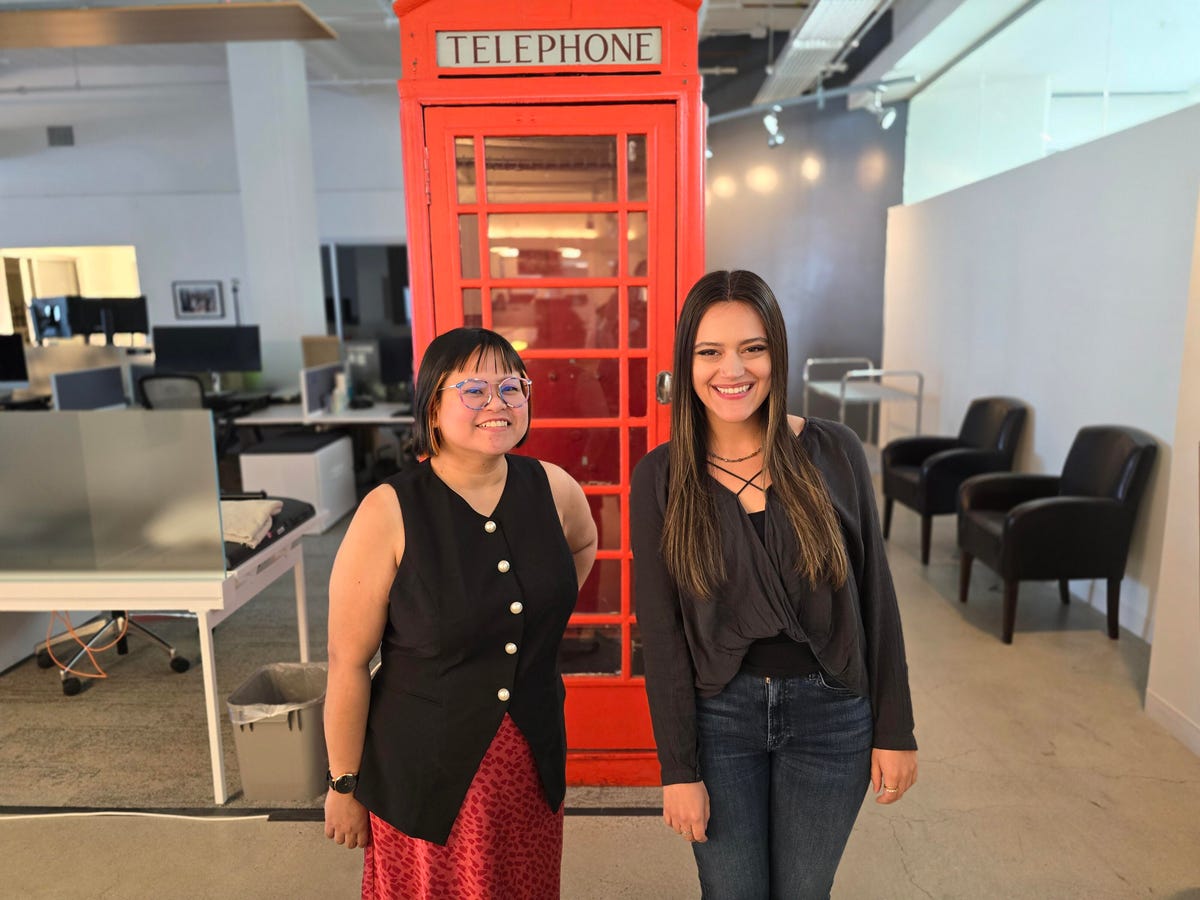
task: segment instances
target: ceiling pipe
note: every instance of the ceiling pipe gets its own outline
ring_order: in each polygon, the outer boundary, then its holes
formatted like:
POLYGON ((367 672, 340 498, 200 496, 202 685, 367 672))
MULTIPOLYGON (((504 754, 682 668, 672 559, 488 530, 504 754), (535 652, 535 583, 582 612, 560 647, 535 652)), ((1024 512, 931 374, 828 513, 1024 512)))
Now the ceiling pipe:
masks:
POLYGON ((749 116, 761 115, 786 108, 814 103, 822 103, 829 98, 849 95, 862 92, 884 91, 891 86, 919 81, 919 76, 907 76, 905 77, 865 83, 825 90, 819 90, 813 93, 767 103, 753 105, 725 112, 709 117, 707 124, 711 125, 749 116))

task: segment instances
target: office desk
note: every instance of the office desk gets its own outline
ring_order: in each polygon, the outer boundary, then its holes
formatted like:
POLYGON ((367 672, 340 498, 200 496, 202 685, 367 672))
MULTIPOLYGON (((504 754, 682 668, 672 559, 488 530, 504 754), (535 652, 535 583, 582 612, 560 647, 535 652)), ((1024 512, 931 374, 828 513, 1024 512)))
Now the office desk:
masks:
POLYGON ((338 414, 323 412, 305 415, 301 404, 272 405, 251 414, 233 418, 234 424, 239 426, 260 427, 296 425, 309 427, 330 428, 361 426, 411 426, 415 420, 411 414, 399 414, 402 406, 396 403, 377 403, 371 407, 363 409, 350 409, 338 414))
POLYGON ((311 530, 311 519, 227 573, 163 573, 161 578, 131 576, 127 579, 98 580, 95 573, 73 577, 50 573, 14 573, 0 581, 0 611, 27 612, 49 612, 60 609, 109 611, 119 609, 131 611, 162 610, 191 612, 197 616, 215 803, 225 804, 227 796, 220 724, 222 709, 218 696, 212 644, 213 628, 290 570, 294 572, 300 662, 309 660, 308 630, 301 537, 311 530))

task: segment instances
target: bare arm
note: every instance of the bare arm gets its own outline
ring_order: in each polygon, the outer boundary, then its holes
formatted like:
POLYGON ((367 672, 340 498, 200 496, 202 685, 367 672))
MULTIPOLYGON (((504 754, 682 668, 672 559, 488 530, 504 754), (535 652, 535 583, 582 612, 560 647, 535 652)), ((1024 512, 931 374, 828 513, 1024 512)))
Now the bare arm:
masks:
MULTIPOLYGON (((387 485, 376 488, 364 499, 354 517, 337 554, 330 579, 328 639, 329 672, 324 714, 326 741, 330 770, 336 776, 358 772, 365 733, 370 693, 369 663, 381 641, 387 616, 388 594, 404 551, 404 532, 400 508, 394 490, 387 485)), ((370 839, 366 809, 351 795, 328 791, 325 804, 326 836, 352 849, 366 845, 370 839)))
POLYGON ((563 530, 564 535, 574 560, 578 583, 581 587, 590 572, 595 559, 598 541, 597 531, 586 496, 578 483, 560 467, 543 461, 563 530))

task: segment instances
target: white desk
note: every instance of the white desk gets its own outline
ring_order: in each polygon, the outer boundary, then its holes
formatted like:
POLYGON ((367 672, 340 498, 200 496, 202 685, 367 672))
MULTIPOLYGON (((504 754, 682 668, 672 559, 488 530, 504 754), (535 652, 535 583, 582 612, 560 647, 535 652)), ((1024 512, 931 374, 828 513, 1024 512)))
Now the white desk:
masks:
POLYGON ((255 426, 262 427, 292 425, 329 428, 359 426, 411 426, 415 420, 411 414, 400 414, 401 405, 396 403, 377 403, 366 409, 350 409, 338 414, 323 412, 305 415, 301 404, 272 405, 248 415, 235 418, 233 423, 239 426, 255 426))
POLYGON ((78 577, 31 572, 24 579, 19 572, 0 580, 0 611, 45 612, 64 609, 81 610, 166 610, 190 612, 197 615, 215 803, 224 804, 227 799, 220 724, 222 712, 217 691, 212 639, 214 627, 291 569, 294 573, 300 662, 309 661, 308 630, 301 537, 309 531, 311 519, 228 573, 163 573, 159 578, 130 574, 127 578, 97 579, 97 573, 82 573, 78 577))
POLYGON ((879 369, 867 358, 838 357, 834 358, 809 358, 805 364, 802 377, 803 389, 803 415, 808 415, 810 393, 830 399, 837 403, 839 421, 844 424, 847 405, 864 404, 868 406, 868 441, 873 430, 875 407, 885 401, 905 401, 915 403, 915 434, 921 434, 924 374, 916 370, 879 369), (838 380, 814 380, 811 371, 820 366, 863 366, 843 372, 838 380), (906 390, 883 382, 885 378, 910 378, 916 389, 906 390))

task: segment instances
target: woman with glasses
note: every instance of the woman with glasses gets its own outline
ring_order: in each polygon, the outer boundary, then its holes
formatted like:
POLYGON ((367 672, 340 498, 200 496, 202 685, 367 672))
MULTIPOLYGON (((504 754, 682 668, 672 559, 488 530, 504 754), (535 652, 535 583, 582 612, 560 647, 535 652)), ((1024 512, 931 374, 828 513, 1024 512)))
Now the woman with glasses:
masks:
POLYGON ((555 659, 569 616, 596 554, 597 532, 583 490, 561 467, 510 453, 529 433, 531 384, 519 355, 503 337, 487 329, 459 327, 436 338, 425 351, 416 381, 414 438, 424 462, 377 487, 363 500, 338 551, 330 581, 328 688, 324 716, 330 772, 325 806, 326 836, 350 848, 365 847, 363 898, 558 898, 565 764, 564 688, 555 659), (368 666, 378 648, 382 665, 372 680, 368 666))
POLYGON ((665 823, 693 846, 704 898, 828 898, 835 871, 870 782, 880 803, 896 803, 916 780, 916 748, 906 663, 896 599, 883 547, 866 457, 854 432, 836 423, 787 415, 787 334, 777 299, 763 280, 749 271, 711 272, 696 283, 685 300, 676 331, 671 441, 645 456, 632 475, 631 518, 639 623, 644 646, 646 685, 661 767, 665 823))

